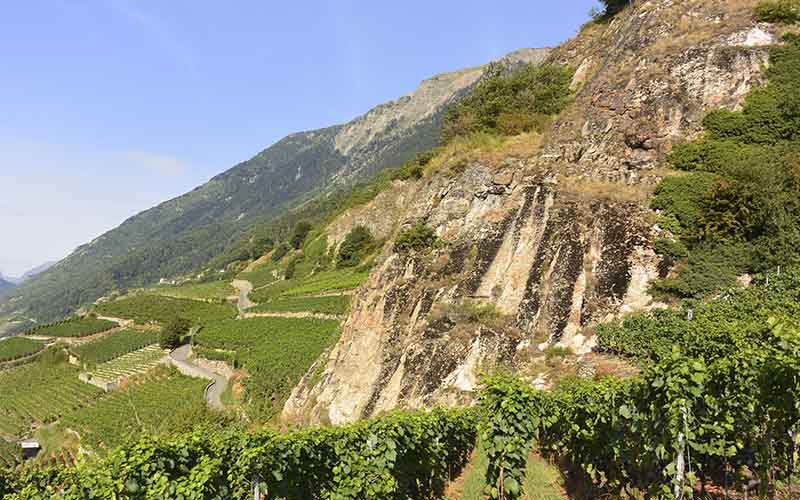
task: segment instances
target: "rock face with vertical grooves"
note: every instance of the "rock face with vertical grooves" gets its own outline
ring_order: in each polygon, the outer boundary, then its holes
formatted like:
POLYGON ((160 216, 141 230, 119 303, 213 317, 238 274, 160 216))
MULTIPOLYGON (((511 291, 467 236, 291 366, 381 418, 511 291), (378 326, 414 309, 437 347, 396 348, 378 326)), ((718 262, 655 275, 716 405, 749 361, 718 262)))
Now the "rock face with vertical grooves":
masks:
POLYGON ((660 262, 650 247, 659 229, 651 221, 648 198, 661 175, 659 168, 673 144, 696 136, 705 112, 716 107, 737 108, 749 90, 762 82, 762 69, 768 58, 767 46, 776 40, 773 26, 752 24, 754 2, 683 2, 652 0, 639 2, 607 24, 593 24, 549 55, 547 60, 576 67, 574 103, 554 123, 537 154, 520 159, 511 153, 501 161, 473 161, 459 174, 440 172, 417 182, 399 182, 365 206, 348 211, 328 227, 329 241, 336 245, 355 224, 367 225, 379 238, 389 238, 377 267, 357 295, 339 341, 324 361, 323 376, 308 377, 296 387, 284 408, 284 417, 297 421, 344 423, 395 408, 472 402, 480 370, 500 364, 523 366, 533 350, 556 343, 584 353, 593 346, 591 325, 628 312, 653 306, 647 284, 658 275, 660 262), (446 244, 422 255, 396 252, 390 238, 420 220, 432 227, 446 244), (510 326, 457 322, 449 312, 467 300, 486 302, 509 318, 510 326))

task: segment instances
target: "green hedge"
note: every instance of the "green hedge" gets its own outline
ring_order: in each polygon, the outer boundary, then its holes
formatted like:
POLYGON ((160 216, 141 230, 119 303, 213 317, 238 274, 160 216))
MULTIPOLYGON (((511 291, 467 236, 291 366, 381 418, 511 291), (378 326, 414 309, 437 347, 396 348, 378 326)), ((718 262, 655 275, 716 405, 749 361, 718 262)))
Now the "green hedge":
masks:
POLYGON ((173 439, 145 437, 118 448, 104 460, 66 469, 28 470, 11 480, 9 500, 28 500, 58 496, 65 500, 178 498, 205 499, 251 498, 254 479, 267 497, 294 500, 322 498, 331 499, 410 499, 441 498, 447 481, 458 474, 470 455, 475 441, 476 417, 471 410, 435 410, 421 413, 394 413, 377 419, 342 427, 322 428, 284 434, 264 431, 254 433, 232 432, 220 435, 202 430, 173 439))

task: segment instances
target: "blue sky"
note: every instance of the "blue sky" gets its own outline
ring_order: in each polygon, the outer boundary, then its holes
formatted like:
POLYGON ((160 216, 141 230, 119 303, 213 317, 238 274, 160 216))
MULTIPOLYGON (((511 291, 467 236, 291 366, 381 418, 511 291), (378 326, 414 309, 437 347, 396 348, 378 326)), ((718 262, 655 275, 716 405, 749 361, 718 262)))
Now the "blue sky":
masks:
POLYGON ((4 3, 0 25, 0 207, 0 271, 11 276, 48 260, 57 259, 142 210, 185 192, 290 133, 346 122, 380 103, 412 91, 421 80, 440 72, 481 64, 521 47, 553 46, 575 34, 596 0, 432 1, 249 1, 215 2, 203 0, 30 0, 4 3))

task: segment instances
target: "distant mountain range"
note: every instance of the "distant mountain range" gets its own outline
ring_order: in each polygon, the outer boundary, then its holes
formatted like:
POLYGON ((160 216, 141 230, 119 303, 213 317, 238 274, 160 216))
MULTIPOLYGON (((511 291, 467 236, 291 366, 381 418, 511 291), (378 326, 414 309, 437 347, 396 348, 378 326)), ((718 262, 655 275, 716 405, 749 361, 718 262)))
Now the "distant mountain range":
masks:
MULTIPOLYGON (((435 76, 426 80, 412 93, 378 106, 347 124, 292 134, 192 191, 134 216, 118 227, 81 246, 58 264, 18 287, 4 306, 0 302, 0 313, 17 312, 43 321, 63 316, 114 290, 150 285, 160 279, 193 272, 239 240, 247 230, 311 199, 367 180, 383 169, 400 165, 418 153, 436 145, 442 117, 447 107, 469 91, 483 75, 484 65, 435 76)), ((511 63, 528 62, 539 63, 546 57, 547 49, 522 49, 506 56, 505 60, 511 63)))
POLYGON ((58 262, 56 261, 50 261, 35 267, 27 271, 20 276, 16 277, 6 276, 0 273, 0 280, 3 280, 13 285, 19 285, 28 280, 44 272, 50 268, 58 262))

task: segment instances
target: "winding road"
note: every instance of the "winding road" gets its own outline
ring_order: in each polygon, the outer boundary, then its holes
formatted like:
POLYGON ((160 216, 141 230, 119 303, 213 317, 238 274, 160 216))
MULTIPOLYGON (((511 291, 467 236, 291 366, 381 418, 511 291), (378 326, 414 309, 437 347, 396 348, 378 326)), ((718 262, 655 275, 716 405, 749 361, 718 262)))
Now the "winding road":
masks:
POLYGON ((207 379, 212 381, 206 392, 206 399, 209 407, 220 410, 224 409, 224 404, 222 403, 221 396, 225 389, 227 384, 227 377, 196 365, 190 358, 191 350, 191 345, 184 345, 170 352, 170 357, 173 364, 182 373, 191 376, 207 379))

